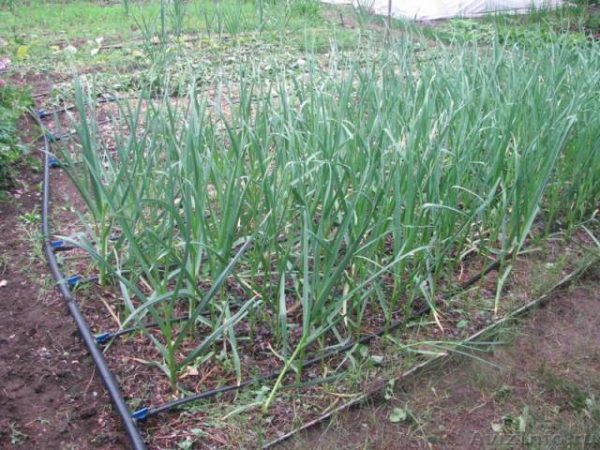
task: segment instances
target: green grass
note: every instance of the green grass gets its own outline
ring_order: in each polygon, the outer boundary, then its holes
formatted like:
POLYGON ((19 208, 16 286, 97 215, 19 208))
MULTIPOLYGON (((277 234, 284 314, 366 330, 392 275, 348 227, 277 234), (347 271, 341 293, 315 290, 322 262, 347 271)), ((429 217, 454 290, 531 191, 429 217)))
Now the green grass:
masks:
MULTIPOLYGON (((2 51, 13 58, 13 71, 27 77, 36 72, 70 77, 75 72, 85 72, 89 78, 95 77, 97 86, 104 82, 106 89, 123 91, 136 90, 152 82, 151 78, 158 75, 153 69, 158 57, 169 58, 168 70, 174 73, 183 73, 186 78, 193 69, 199 80, 215 77, 217 66, 221 67, 223 61, 256 58, 265 59, 264 52, 280 59, 288 53, 295 53, 292 65, 305 50, 323 52, 329 51, 334 40, 341 49, 353 48, 357 45, 356 32, 330 26, 321 16, 321 6, 314 0, 298 0, 290 3, 276 2, 265 2, 263 6, 264 17, 261 24, 256 3, 231 0, 216 3, 207 0, 189 2, 157 2, 131 3, 127 14, 122 4, 101 5, 94 2, 67 2, 59 8, 47 2, 28 3, 26 7, 0 9, 0 21, 5 24, 0 31, 0 37, 6 43, 2 51), (156 41, 169 42, 166 46, 156 46, 156 41)), ((72 89, 57 82, 54 87, 53 104, 72 99, 72 89)), ((227 78, 236 74, 229 72, 227 78)))
MULTIPOLYGON (((64 2, 59 5, 55 3, 39 1, 27 1, 25 2, 15 2, 14 10, 6 10, 0 11, 0 19, 5 25, 2 31, 3 38, 12 37, 18 40, 23 35, 35 31, 38 38, 55 41, 57 37, 69 39, 86 36, 90 38, 106 35, 119 35, 125 38, 130 35, 132 22, 119 3, 105 4, 84 1, 64 2)), ((157 12, 159 7, 157 2, 151 2, 142 8, 150 14, 157 12)))
MULTIPOLYGON (((104 4, 87 1, 76 1, 61 3, 59 8, 55 3, 40 1, 16 2, 15 10, 6 9, 0 12, 0 18, 6 26, 1 33, 3 37, 11 37, 17 38, 34 30, 40 39, 56 40, 57 34, 59 38, 72 39, 86 38, 91 39, 102 36, 117 36, 124 39, 130 37, 139 30, 138 22, 143 19, 148 20, 157 16, 161 10, 161 2, 155 0, 147 2, 132 2, 127 13, 122 3, 112 3, 104 4)), ((236 10, 248 20, 244 30, 254 29, 257 23, 256 5, 252 2, 238 2, 230 0, 217 3, 197 0, 192 2, 185 2, 182 24, 184 31, 191 32, 205 31, 209 28, 213 28, 217 23, 216 16, 213 23, 210 19, 220 12, 226 16, 236 10), (213 26, 208 28, 205 15, 209 14, 209 21, 213 26)), ((176 12, 172 5, 178 2, 164 3, 166 26, 173 29, 176 12)))
POLYGON ((76 43, 81 40, 92 40, 102 37, 109 37, 114 40, 125 40, 142 37, 143 29, 147 23, 154 25, 166 32, 175 34, 184 33, 205 33, 215 35, 226 34, 230 35, 257 30, 272 31, 296 30, 323 25, 318 4, 311 0, 292 2, 289 7, 280 2, 265 2, 265 14, 262 27, 259 19, 257 5, 253 2, 229 0, 217 3, 205 0, 197 0, 190 2, 162 2, 155 0, 141 3, 135 2, 130 4, 128 13, 121 3, 103 4, 87 1, 77 1, 61 3, 59 8, 56 4, 42 1, 24 2, 16 2, 16 7, 0 9, 0 21, 5 25, 0 32, 0 37, 8 41, 21 45, 35 45, 42 46, 63 41, 76 43))

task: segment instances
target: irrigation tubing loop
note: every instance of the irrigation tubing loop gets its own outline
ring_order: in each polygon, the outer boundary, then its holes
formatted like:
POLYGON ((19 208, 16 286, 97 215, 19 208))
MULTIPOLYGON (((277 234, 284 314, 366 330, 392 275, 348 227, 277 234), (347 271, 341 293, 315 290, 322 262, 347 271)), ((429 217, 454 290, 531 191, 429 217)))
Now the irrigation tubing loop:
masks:
MULTIPOLYGON (((50 161, 51 157, 49 137, 44 133, 44 161, 41 224, 44 243, 44 252, 52 275, 84 342, 94 362, 100 376, 121 419, 133 449, 138 450, 145 450, 145 445, 138 428, 126 404, 117 382, 107 365, 102 352, 97 347, 95 339, 70 290, 69 285, 60 270, 52 245, 49 223, 50 201, 50 161)), ((33 116, 35 120, 41 125, 39 116, 33 116)))

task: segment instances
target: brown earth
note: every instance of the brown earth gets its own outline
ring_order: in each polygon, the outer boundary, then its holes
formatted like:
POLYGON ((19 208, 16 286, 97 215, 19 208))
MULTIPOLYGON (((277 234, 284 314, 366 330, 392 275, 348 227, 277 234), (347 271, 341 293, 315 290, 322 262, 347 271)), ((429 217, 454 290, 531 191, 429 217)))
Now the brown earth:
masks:
POLYGON ((118 419, 112 414, 110 402, 99 379, 95 374, 94 367, 62 300, 52 285, 51 278, 42 258, 39 225, 41 175, 24 166, 16 183, 16 187, 8 193, 8 199, 0 204, 0 297, 4 313, 0 315, 0 377, 2 384, 0 391, 0 448, 56 449, 125 448, 126 444, 118 419))

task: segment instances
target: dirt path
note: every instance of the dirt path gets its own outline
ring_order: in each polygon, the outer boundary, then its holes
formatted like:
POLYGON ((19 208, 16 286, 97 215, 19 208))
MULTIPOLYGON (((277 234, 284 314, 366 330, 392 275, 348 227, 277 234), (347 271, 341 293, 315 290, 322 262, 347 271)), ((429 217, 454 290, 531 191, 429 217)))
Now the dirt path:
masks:
POLYGON ((543 449, 600 449, 600 268, 595 268, 579 286, 557 293, 545 308, 534 310, 529 317, 502 331, 498 340, 506 345, 494 346, 494 351, 481 355, 481 360, 458 358, 400 388, 396 388, 393 398, 373 400, 370 405, 339 415, 330 423, 300 436, 283 447, 290 449, 414 449, 509 449, 520 448, 543 449))
POLYGON ((40 187, 41 175, 28 169, 23 169, 16 188, 9 192, 9 201, 0 203, 0 294, 3 312, 0 316, 0 379, 2 383, 0 390, 0 448, 54 449, 127 448, 117 419, 112 415, 110 402, 98 377, 62 300, 52 285, 48 270, 42 257, 39 224, 40 187))

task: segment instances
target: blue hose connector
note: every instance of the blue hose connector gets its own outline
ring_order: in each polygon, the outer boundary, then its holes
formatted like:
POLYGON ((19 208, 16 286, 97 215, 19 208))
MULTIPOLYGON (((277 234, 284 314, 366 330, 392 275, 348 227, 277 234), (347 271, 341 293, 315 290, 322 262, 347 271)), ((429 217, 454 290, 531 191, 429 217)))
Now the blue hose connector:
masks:
POLYGON ((148 407, 144 407, 132 413, 132 418, 137 421, 142 421, 146 419, 148 417, 150 409, 148 407))
POLYGON ((64 241, 62 240, 54 240, 56 241, 51 241, 51 243, 50 244, 53 250, 58 250, 63 248, 64 246, 64 241))
POLYGON ((100 345, 106 344, 112 337, 112 333, 108 332, 103 332, 96 335, 95 334, 95 339, 97 344, 100 345))
POLYGON ((52 168, 60 168, 61 166, 61 165, 58 159, 52 156, 50 156, 48 162, 49 167, 52 168))
POLYGON ((71 287, 74 287, 81 283, 83 279, 81 275, 73 275, 66 279, 67 284, 71 287))

